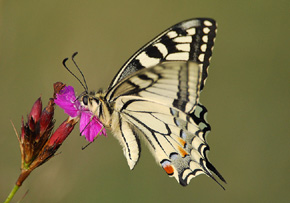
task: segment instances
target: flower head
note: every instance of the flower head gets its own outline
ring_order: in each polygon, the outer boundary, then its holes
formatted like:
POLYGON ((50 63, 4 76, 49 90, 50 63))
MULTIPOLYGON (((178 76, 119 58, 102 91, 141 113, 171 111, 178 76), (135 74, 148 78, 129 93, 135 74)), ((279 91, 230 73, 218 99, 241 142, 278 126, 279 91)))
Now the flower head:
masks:
POLYGON ((63 109, 64 109, 65 113, 74 118, 75 117, 80 117, 80 129, 81 135, 85 135, 86 139, 90 142, 94 141, 94 140, 98 135, 102 135, 102 134, 106 136, 106 131, 103 125, 95 115, 85 107, 81 106, 80 101, 76 98, 74 90, 75 89, 71 86, 65 86, 56 96, 55 103, 63 109))
MULTIPOLYGON (((19 141, 22 159, 21 169, 22 169, 21 173, 17 181, 16 185, 20 186, 23 182, 34 169, 43 164, 51 158, 74 128, 75 124, 79 121, 78 117, 74 118, 69 118, 64 121, 57 129, 53 134, 52 132, 55 122, 53 118, 54 112, 54 97, 50 99, 47 106, 42 110, 42 103, 41 98, 38 98, 34 104, 29 114, 26 122, 24 122, 23 116, 21 123, 21 135, 17 137, 19 141)), ((64 88, 64 85, 59 82, 54 84, 54 96, 55 98, 56 94, 64 88)))

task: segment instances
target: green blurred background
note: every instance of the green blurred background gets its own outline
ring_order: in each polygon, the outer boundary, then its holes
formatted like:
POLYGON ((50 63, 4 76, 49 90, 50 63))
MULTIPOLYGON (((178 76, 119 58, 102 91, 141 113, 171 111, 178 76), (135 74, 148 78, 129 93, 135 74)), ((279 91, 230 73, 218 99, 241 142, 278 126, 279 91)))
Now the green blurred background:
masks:
MULTIPOLYGON (((209 110, 208 119, 212 127, 208 140, 211 147, 209 158, 227 180, 226 191, 222 190, 215 182, 203 175, 193 179, 188 187, 182 187, 172 178, 168 178, 166 174, 157 164, 143 142, 141 159, 133 171, 130 171, 118 141, 109 133, 107 138, 101 137, 83 152, 80 148, 87 143, 79 134, 77 128, 62 146, 60 154, 33 172, 14 198, 14 202, 20 199, 28 189, 29 192, 22 202, 183 202, 290 202, 289 117, 289 39, 290 29, 289 0, 201 1, 186 0, 172 1, 65 1, 53 0, 42 3, 35 1, 1 1, 0 5, 0 84, 1 90, 0 181, 0 201, 4 200, 12 188, 20 172, 20 153, 17 140, 10 122, 12 120, 19 131, 21 116, 28 114, 33 103, 41 95, 44 105, 53 94, 53 82, 60 81, 75 87, 78 93, 83 91, 82 87, 62 66, 61 61, 78 50, 77 60, 87 79, 90 89, 106 88, 117 71, 134 52, 158 34, 175 23, 194 17, 211 17, 217 20, 219 27, 216 43, 206 87, 201 96, 201 101, 209 110)), ((66 118, 62 110, 56 109, 57 126, 66 118)), ((73 64, 69 62, 69 66, 73 69, 73 64)))

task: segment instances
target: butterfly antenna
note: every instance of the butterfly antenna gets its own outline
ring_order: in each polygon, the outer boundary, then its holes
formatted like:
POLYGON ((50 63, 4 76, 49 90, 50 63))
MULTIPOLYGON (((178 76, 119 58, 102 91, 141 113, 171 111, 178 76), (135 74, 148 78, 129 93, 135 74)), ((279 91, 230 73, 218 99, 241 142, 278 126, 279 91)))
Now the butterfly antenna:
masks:
POLYGON ((73 73, 72 72, 66 65, 66 60, 67 62, 68 58, 65 58, 62 63, 63 63, 63 65, 69 73, 73 76, 78 80, 85 90, 87 93, 87 89, 77 76, 73 73))
POLYGON ((75 52, 72 56, 72 60, 79 71, 83 78, 84 83, 86 88, 85 89, 87 93, 88 91, 88 87, 84 76, 82 72, 78 66, 75 60, 74 61, 74 57, 79 53, 77 52, 75 52))

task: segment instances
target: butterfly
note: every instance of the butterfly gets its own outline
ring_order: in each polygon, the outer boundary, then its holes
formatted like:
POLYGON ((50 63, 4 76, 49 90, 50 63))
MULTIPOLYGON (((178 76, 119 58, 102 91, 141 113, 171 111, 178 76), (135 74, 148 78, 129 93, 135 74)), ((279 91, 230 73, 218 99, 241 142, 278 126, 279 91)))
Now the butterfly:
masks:
POLYGON ((209 18, 197 18, 181 22, 167 29, 136 52, 122 67, 114 78, 106 91, 85 93, 81 98, 81 104, 99 118, 103 125, 111 130, 122 146, 125 157, 130 168, 132 170, 140 158, 140 138, 144 138, 157 162, 170 177, 174 177, 181 185, 186 186, 192 178, 204 173, 213 179, 223 188, 213 175, 214 174, 224 182, 227 182, 208 159, 206 153, 210 149, 205 137, 210 132, 210 126, 206 120, 207 109, 199 101, 200 94, 207 78, 209 63, 212 53, 217 27, 216 22, 209 18))

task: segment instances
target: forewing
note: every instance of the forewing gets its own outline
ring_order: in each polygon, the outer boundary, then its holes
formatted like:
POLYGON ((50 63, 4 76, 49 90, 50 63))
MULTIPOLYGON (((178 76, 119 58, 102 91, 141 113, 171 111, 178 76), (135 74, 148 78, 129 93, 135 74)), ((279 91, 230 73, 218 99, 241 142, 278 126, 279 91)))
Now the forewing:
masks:
POLYGON ((204 83, 207 77, 207 70, 209 66, 209 62, 212 55, 212 51, 217 28, 216 23, 213 19, 207 18, 197 18, 184 21, 169 28, 152 40, 133 55, 122 67, 114 78, 109 87, 109 89, 113 88, 120 81, 135 72, 142 69, 151 67, 166 61, 191 61, 201 65, 203 70, 202 81, 200 89, 203 89, 204 83))
POLYGON ((200 65, 192 62, 165 62, 156 66, 138 71, 128 77, 119 83, 110 91, 106 94, 106 100, 113 104, 120 96, 133 95, 141 97, 145 99, 150 99, 150 101, 154 101, 170 107, 172 106, 186 113, 193 113, 195 106, 198 102, 202 78, 202 69, 200 65))

